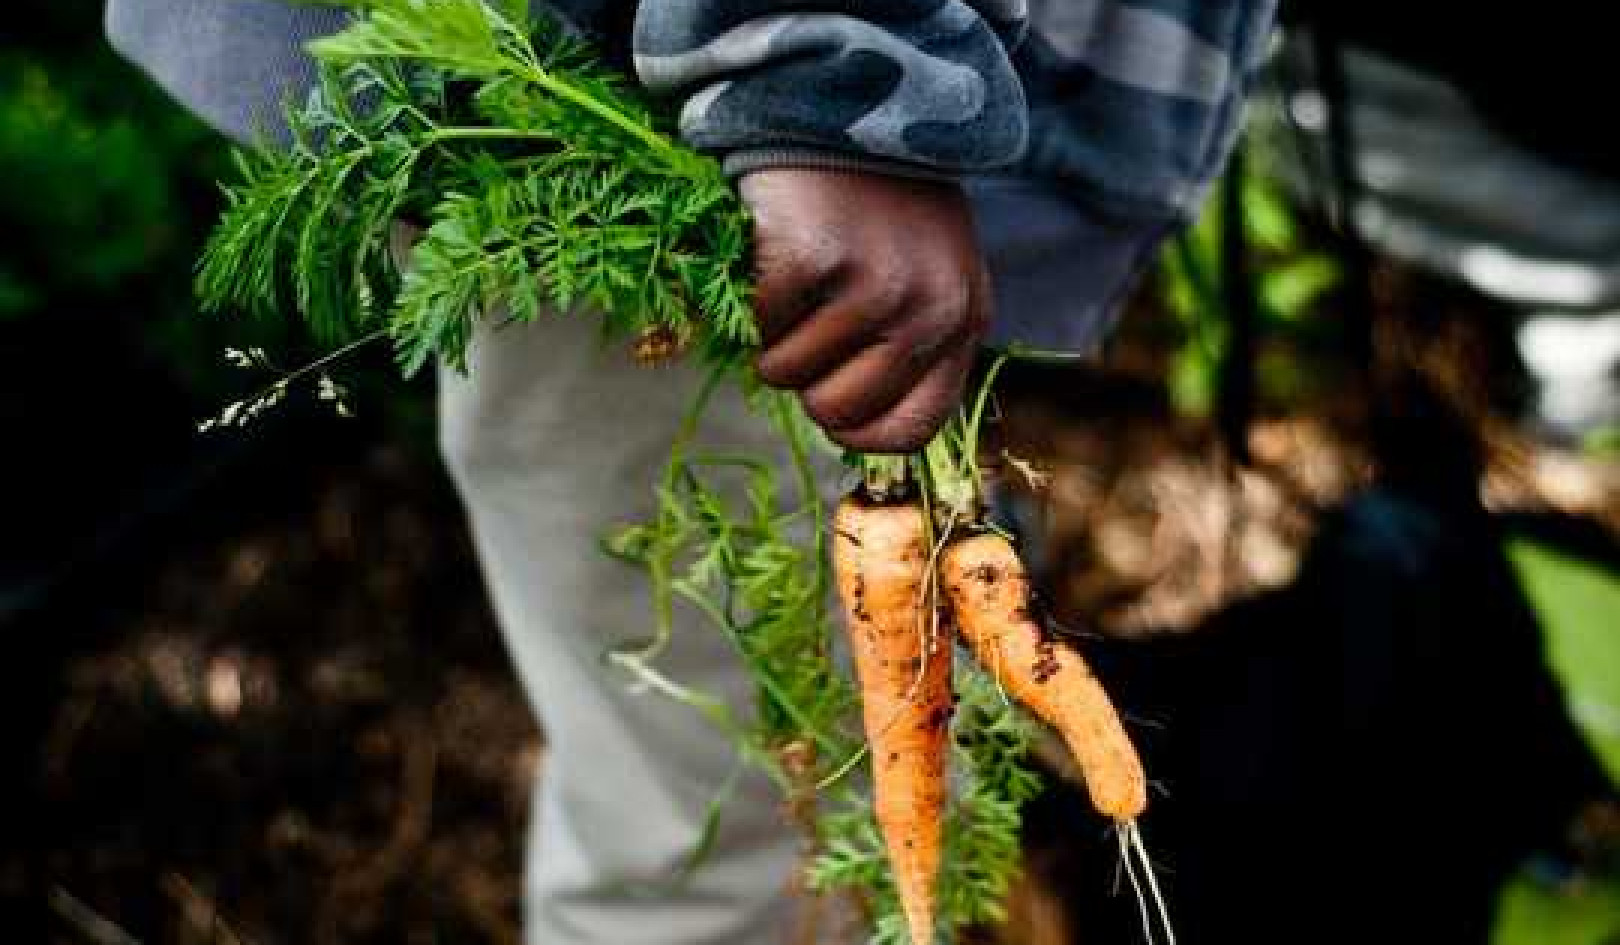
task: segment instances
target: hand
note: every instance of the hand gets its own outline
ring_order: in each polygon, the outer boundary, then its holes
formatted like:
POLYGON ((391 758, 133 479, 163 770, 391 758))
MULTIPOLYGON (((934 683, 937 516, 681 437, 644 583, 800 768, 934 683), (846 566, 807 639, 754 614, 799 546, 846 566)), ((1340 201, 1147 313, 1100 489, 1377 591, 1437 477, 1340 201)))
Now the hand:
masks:
POLYGON ((798 392, 808 414, 842 447, 869 452, 900 453, 917 450, 931 438, 958 403, 989 317, 989 278, 975 240, 968 201, 957 186, 853 171, 773 167, 744 176, 740 189, 755 218, 756 309, 764 342, 756 367, 766 384, 798 392))

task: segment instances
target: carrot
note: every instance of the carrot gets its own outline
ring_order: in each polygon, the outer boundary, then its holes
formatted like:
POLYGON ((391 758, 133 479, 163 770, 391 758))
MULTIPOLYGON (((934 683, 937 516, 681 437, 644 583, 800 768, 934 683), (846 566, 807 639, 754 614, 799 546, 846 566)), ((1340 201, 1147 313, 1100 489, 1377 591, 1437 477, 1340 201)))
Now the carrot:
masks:
POLYGON ((1028 576, 1012 545, 1000 535, 986 534, 959 540, 945 550, 941 564, 941 580, 962 639, 991 674, 996 677, 1012 697, 1057 730, 1076 759, 1095 809, 1116 822, 1127 826, 1144 812, 1147 798, 1145 774, 1140 759, 1103 687, 1078 652, 1054 640, 1031 614, 1028 576))
POLYGON ((950 645, 935 639, 934 607, 928 582, 930 558, 924 512, 916 503, 878 504, 855 496, 842 502, 833 519, 833 561, 861 694, 864 726, 872 758, 875 811, 913 944, 932 945, 936 887, 941 864, 950 714, 952 709, 950 645))

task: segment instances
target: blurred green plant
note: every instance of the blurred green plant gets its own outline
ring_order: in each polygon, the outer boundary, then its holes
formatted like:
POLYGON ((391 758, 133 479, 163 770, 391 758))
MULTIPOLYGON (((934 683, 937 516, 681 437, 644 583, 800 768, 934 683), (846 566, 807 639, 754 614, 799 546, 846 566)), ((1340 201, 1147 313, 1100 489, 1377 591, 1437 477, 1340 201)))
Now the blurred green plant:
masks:
POLYGON ((91 113, 72 91, 55 81, 43 63, 11 56, 0 92, 0 182, 0 211, 12 229, 11 248, 0 261, 0 317, 16 317, 46 307, 51 298, 64 294, 102 293, 148 268, 174 243, 180 216, 169 162, 197 147, 199 134, 175 120, 137 126, 134 116, 101 117, 91 113))
MULTIPOLYGON (((1231 345, 1230 318, 1221 281, 1224 273, 1224 209, 1220 200, 1211 200, 1194 225, 1167 245, 1160 258, 1156 285, 1159 299, 1180 327, 1182 337, 1172 356, 1166 382, 1172 402, 1181 413, 1204 417, 1213 411, 1221 368, 1231 345)), ((1259 332, 1264 337, 1300 341, 1321 333, 1315 318, 1321 299, 1341 282, 1341 267, 1330 254, 1312 246, 1295 208, 1263 170, 1250 170, 1256 162, 1245 161, 1242 185, 1243 230, 1249 253, 1259 332)), ((1262 401, 1294 402, 1311 387, 1298 358, 1283 354, 1274 356, 1263 349, 1258 366, 1258 395, 1262 401)))
MULTIPOLYGON (((106 44, 101 30, 102 2, 27 3, 22 24, 0 52, 0 214, 6 237, 0 255, 0 331, 45 360, 64 343, 83 343, 117 350, 122 363, 159 371, 196 403, 211 409, 263 381, 263 371, 248 370, 220 355, 231 346, 279 351, 296 361, 310 345, 281 320, 199 319, 191 285, 196 255, 225 202, 217 182, 231 175, 229 142, 197 120, 106 44)), ((425 397, 361 398, 409 440, 427 443, 425 397)), ((360 359, 345 370, 345 381, 366 392, 380 373, 397 393, 401 389, 380 359, 360 359)))
POLYGON ((26 3, 0 57, 0 217, 7 222, 7 248, 0 257, 0 317, 49 313, 63 300, 103 297, 125 290, 127 280, 141 279, 145 295, 167 287, 166 303, 183 299, 195 245, 218 212, 219 198, 214 184, 226 167, 225 144, 108 47, 100 29, 104 4, 90 0, 26 3))
POLYGON ((1581 448, 1591 458, 1603 460, 1613 460, 1620 459, 1620 424, 1610 424, 1593 431, 1582 438, 1581 448))
MULTIPOLYGON (((1547 660, 1561 681, 1568 710, 1616 784, 1620 784, 1620 698, 1614 682, 1620 675, 1620 639, 1614 632, 1614 615, 1620 612, 1620 577, 1600 565, 1528 539, 1513 538, 1506 547, 1520 582, 1536 609, 1544 632, 1547 660)), ((1553 888, 1525 873, 1507 885, 1498 906, 1494 945, 1603 945, 1620 939, 1620 887, 1611 881, 1576 884, 1569 888, 1553 888)))

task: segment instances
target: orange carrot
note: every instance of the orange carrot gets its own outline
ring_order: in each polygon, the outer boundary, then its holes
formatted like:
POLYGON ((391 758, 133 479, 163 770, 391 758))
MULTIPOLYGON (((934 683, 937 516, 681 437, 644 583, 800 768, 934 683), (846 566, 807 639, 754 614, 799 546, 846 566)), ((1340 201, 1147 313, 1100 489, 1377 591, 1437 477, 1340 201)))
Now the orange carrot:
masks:
POLYGON ((1031 614, 1029 581, 1023 565, 1008 540, 992 533, 959 540, 944 551, 940 577, 961 636, 980 662, 1016 700, 1057 730, 1076 759, 1095 809, 1117 822, 1132 822, 1145 811, 1147 796, 1144 769, 1105 690, 1077 651, 1054 640, 1031 614))
POLYGON ((946 766, 952 703, 950 641, 937 639, 931 589, 927 587, 930 559, 924 513, 917 504, 877 504, 851 497, 835 513, 833 561, 856 666, 863 707, 863 719, 873 765, 874 806, 913 943, 932 945, 935 893, 941 862, 941 831, 947 791, 946 766))

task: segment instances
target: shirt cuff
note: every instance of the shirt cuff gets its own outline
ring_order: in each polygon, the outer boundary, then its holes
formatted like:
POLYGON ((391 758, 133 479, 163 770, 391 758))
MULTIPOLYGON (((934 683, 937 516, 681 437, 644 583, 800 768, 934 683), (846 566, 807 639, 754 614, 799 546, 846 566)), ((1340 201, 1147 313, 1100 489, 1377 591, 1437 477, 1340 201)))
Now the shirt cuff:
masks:
POLYGON ((956 183, 960 181, 960 175, 917 164, 866 155, 793 146, 784 146, 734 151, 722 156, 722 166, 725 173, 734 178, 743 176, 754 171, 778 167, 794 167, 853 171, 916 179, 956 183))

